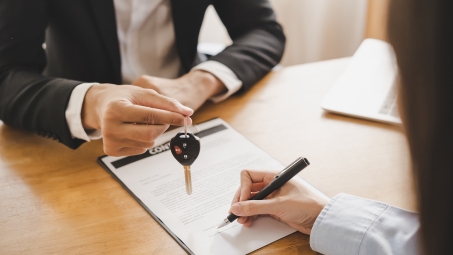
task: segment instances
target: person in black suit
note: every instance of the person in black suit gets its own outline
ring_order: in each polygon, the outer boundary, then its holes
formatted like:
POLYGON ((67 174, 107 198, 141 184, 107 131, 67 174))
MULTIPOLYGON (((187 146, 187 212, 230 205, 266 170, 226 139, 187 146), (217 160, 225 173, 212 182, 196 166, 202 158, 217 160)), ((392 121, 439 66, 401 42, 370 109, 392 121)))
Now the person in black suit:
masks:
POLYGON ((274 13, 267 0, 159 0, 153 1, 127 0, 1 0, 0 5, 0 119, 8 125, 36 132, 40 135, 54 139, 74 149, 80 146, 83 142, 103 136, 105 153, 114 156, 140 154, 153 145, 153 141, 171 125, 183 125, 184 116, 189 116, 208 99, 219 101, 238 91, 245 91, 272 69, 280 60, 284 51, 285 38, 281 26, 276 22, 274 13), (212 3, 233 41, 231 45, 205 62, 205 56, 197 52, 198 36, 206 9, 212 3), (113 84, 133 84, 118 87, 113 84))

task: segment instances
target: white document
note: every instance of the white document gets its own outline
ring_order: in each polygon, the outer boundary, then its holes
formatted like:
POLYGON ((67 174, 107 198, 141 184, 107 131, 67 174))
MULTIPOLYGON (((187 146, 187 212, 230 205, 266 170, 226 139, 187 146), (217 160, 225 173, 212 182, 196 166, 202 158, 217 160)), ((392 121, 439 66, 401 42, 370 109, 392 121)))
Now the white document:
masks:
MULTIPOLYGON (((152 212, 168 229, 188 247, 187 252, 197 254, 245 254, 253 251, 295 232, 292 228, 269 217, 260 217, 249 229, 235 222, 218 231, 217 227, 228 214, 230 204, 235 192, 239 186, 240 171, 244 169, 267 169, 280 170, 285 167, 225 123, 222 119, 215 119, 196 126, 201 142, 201 152, 191 168, 192 172, 193 192, 190 196, 186 194, 183 168, 173 157, 169 148, 169 143, 164 143, 151 149, 143 155, 128 157, 104 157, 100 159, 105 165, 141 203, 147 210, 152 212)), ((180 129, 163 135, 159 141, 169 141, 180 129)))

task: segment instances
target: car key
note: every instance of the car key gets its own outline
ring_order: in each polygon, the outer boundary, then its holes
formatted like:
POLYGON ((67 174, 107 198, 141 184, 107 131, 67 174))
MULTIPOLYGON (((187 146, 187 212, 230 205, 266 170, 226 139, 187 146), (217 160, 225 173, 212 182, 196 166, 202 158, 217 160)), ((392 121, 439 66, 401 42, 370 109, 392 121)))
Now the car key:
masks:
POLYGON ((192 192, 191 170, 191 166, 197 158, 199 154, 200 150, 200 139, 192 133, 187 132, 187 117, 185 117, 184 122, 184 132, 179 132, 176 136, 171 139, 170 144, 171 151, 174 157, 184 168, 185 179, 186 191, 189 196, 192 192))

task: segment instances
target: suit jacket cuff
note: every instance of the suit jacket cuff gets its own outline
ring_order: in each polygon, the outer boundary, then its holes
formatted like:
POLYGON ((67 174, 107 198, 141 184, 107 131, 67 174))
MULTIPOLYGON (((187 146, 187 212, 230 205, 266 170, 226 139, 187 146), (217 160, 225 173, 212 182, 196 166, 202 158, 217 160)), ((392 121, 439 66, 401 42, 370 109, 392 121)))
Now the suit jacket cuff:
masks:
POLYGON ((227 92, 210 98, 210 100, 216 103, 220 102, 226 99, 232 95, 240 89, 242 85, 242 81, 238 79, 238 78, 230 68, 219 62, 210 60, 202 63, 194 67, 192 70, 202 70, 210 73, 217 77, 224 85, 227 89, 227 92))
POLYGON ((81 114, 83 104, 86 93, 91 86, 99 83, 82 83, 74 88, 71 94, 69 102, 67 108, 65 112, 66 121, 73 139, 76 138, 87 141, 98 139, 100 139, 102 136, 101 130, 95 130, 87 132, 83 127, 82 123, 81 114))

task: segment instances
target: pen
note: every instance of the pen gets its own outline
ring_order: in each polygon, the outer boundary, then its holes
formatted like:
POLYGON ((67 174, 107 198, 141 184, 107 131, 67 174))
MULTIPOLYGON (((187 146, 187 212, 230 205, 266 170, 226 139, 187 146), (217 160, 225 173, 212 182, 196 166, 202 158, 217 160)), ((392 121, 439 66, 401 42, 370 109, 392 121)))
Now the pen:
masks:
MULTIPOLYGON (((311 163, 304 157, 299 157, 292 163, 275 176, 274 180, 271 182, 264 188, 254 196, 248 200, 262 200, 270 194, 281 187, 311 163)), ((219 226, 218 229, 223 227, 231 223, 235 220, 240 218, 232 213, 226 218, 225 218, 219 226)))

